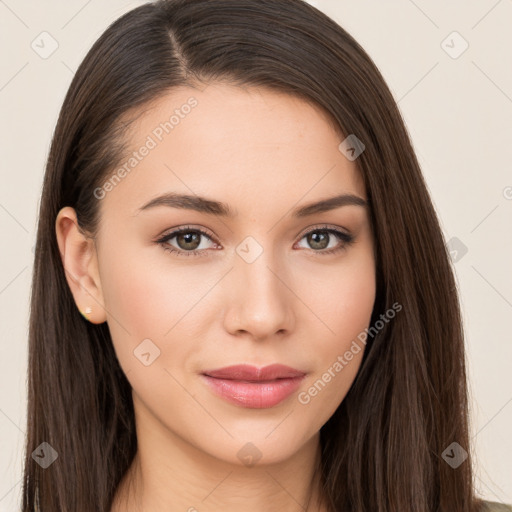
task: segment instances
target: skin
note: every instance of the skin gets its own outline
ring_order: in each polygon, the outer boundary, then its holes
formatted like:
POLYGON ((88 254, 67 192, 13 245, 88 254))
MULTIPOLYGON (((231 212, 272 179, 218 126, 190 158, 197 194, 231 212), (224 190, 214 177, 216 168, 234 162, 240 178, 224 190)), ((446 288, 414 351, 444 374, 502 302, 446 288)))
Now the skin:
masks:
MULTIPOLYGON (((138 439, 138 454, 118 489, 111 511, 296 511, 305 511, 310 489, 314 494, 308 511, 328 509, 316 505, 319 455, 319 431, 344 399, 360 367, 363 349, 305 405, 297 400, 300 392, 307 391, 369 325, 376 293, 373 239, 368 208, 350 205, 302 218, 292 218, 291 209, 342 193, 351 193, 366 200, 365 186, 355 164, 337 149, 343 138, 322 109, 295 97, 259 88, 242 88, 224 84, 209 84, 204 90, 181 88, 151 104, 130 128, 130 151, 138 150, 155 128, 193 95, 199 103, 100 203, 101 225, 94 241, 78 231, 74 209, 63 207, 56 220, 58 242, 69 285, 80 312, 92 308, 87 317, 92 323, 108 322, 116 354, 132 387, 138 439), (200 377, 200 371, 242 363, 265 366, 278 361, 307 373, 298 391, 273 408, 253 409, 234 405, 213 394, 200 377), (161 193, 174 191, 224 202, 239 214, 232 219, 164 205, 138 212, 140 207, 161 193), (154 240, 176 229, 188 225, 208 231, 210 238, 200 235, 202 256, 181 256, 168 252, 154 240), (323 224, 354 235, 354 242, 331 255, 322 253, 345 242, 330 234, 324 246, 315 245, 305 234, 323 224), (151 339, 161 354, 147 367, 133 353, 144 339, 151 339), (264 252, 249 264, 235 249, 250 235, 264 252), (262 456, 251 468, 236 454, 250 441, 262 456)), ((166 244, 185 252, 194 248, 175 237, 166 244)))

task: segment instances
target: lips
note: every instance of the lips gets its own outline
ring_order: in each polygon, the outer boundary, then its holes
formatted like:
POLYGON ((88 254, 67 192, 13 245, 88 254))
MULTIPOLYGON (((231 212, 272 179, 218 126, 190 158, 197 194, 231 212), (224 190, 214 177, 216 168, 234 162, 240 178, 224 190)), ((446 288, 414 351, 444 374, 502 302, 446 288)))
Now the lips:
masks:
POLYGON ((273 407, 286 399, 299 388, 306 373, 285 365, 275 364, 260 368, 249 365, 243 364, 203 372, 201 378, 214 393, 227 401, 240 407, 260 409, 273 407))
POLYGON ((240 364, 207 371, 203 372, 203 375, 226 380, 234 380, 254 382, 265 381, 272 381, 277 379, 281 379, 303 377, 306 373, 288 366, 280 364, 274 364, 259 368, 246 364, 240 364))

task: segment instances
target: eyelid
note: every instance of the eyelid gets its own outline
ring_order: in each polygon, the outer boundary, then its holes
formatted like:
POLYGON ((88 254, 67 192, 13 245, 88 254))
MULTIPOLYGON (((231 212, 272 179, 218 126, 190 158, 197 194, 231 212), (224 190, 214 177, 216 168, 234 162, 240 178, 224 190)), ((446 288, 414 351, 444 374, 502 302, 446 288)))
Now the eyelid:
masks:
MULTIPOLYGON (((170 235, 176 235, 185 231, 197 231, 212 239, 216 244, 220 245, 211 231, 206 228, 192 225, 185 225, 181 227, 171 228, 167 230, 161 235, 159 235, 155 241, 157 242, 163 238, 166 238, 170 235)), ((312 231, 319 230, 326 230, 331 229, 337 231, 342 230, 347 236, 351 236, 350 230, 339 226, 322 223, 310 226, 309 226, 295 236, 301 239, 312 231)))
POLYGON ((332 230, 346 234, 348 236, 352 236, 351 232, 347 229, 340 226, 323 223, 315 224, 306 228, 296 236, 301 239, 306 235, 313 231, 332 230))
POLYGON ((159 235, 155 241, 157 242, 161 239, 170 237, 170 235, 175 236, 183 232, 191 231, 195 231, 199 232, 215 241, 215 237, 212 232, 205 228, 197 226, 191 225, 185 225, 165 230, 163 234, 159 235))

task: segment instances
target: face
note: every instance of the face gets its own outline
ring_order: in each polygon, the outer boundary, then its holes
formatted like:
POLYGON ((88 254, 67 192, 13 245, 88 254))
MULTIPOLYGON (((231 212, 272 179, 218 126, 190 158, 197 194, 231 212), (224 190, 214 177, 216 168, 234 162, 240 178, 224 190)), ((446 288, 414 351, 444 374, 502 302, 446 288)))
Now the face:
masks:
POLYGON ((132 386, 138 425, 152 425, 166 438, 178 437, 204 453, 234 464, 243 464, 241 455, 252 442, 263 462, 272 463, 290 457, 312 438, 342 402, 360 366, 364 350, 355 351, 353 342, 369 324, 375 298, 375 266, 369 209, 357 204, 331 204, 331 208, 302 208, 345 193, 366 200, 366 188, 354 164, 338 148, 342 140, 323 111, 300 99, 262 89, 210 84, 204 91, 184 87, 154 103, 131 127, 130 154, 123 162, 129 164, 97 192, 101 221, 96 241, 99 297, 119 362, 132 386), (262 396, 262 384, 243 382, 238 388, 223 380, 206 378, 202 372, 245 363, 260 368, 277 362, 303 372, 303 377, 268 384, 262 396))

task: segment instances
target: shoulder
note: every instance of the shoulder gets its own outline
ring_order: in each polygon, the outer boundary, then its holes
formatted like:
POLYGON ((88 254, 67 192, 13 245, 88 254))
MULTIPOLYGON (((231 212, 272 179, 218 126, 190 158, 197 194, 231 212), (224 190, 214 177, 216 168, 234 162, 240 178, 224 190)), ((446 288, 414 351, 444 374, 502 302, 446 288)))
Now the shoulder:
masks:
POLYGON ((512 512, 512 505, 504 504, 496 502, 486 501, 485 500, 482 504, 483 506, 481 510, 481 512, 512 512))

